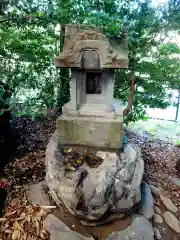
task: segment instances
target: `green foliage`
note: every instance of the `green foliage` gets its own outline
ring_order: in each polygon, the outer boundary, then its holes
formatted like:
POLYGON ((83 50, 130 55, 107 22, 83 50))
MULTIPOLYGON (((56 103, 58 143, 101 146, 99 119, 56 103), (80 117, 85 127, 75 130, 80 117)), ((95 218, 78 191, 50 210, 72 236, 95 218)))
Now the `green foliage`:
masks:
POLYGON ((135 121, 140 118, 144 118, 147 106, 165 108, 171 103, 171 97, 166 90, 168 86, 176 90, 180 88, 179 83, 180 69, 177 58, 177 54, 180 54, 180 50, 178 46, 173 43, 167 43, 163 42, 169 31, 179 31, 180 21, 179 16, 179 7, 178 0, 171 0, 165 5, 157 9, 153 8, 150 0, 141 1, 130 0, 126 1, 94 0, 23 0, 21 1, 15 0, 9 1, 9 5, 4 8, 3 13, 0 17, 0 40, 1 44, 0 53, 0 75, 2 80, 10 85, 14 91, 12 103, 16 100, 16 97, 22 88, 29 89, 37 91, 36 97, 30 97, 27 101, 27 109, 31 109, 36 105, 38 109, 45 107, 49 108, 62 105, 69 100, 69 71, 65 69, 55 69, 53 62, 53 58, 58 55, 63 46, 64 36, 63 28, 59 32, 59 24, 74 23, 83 23, 88 25, 93 28, 95 26, 108 36, 118 43, 121 39, 122 30, 125 29, 128 37, 128 42, 130 66, 128 71, 116 71, 115 93, 115 97, 127 102, 128 94, 129 78, 132 71, 136 74, 136 86, 134 98, 134 103, 132 111, 125 121, 135 121))

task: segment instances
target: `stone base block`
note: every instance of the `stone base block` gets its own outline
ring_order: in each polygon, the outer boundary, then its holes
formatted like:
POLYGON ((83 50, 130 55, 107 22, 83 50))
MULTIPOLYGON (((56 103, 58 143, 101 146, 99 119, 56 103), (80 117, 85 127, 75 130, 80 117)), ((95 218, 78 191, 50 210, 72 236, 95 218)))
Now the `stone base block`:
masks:
POLYGON ((57 129, 56 131, 57 141, 61 144, 67 144, 87 145, 91 147, 107 148, 118 149, 121 147, 122 141, 122 122, 118 119, 97 118, 77 116, 73 116, 61 115, 57 120, 56 125, 57 129))

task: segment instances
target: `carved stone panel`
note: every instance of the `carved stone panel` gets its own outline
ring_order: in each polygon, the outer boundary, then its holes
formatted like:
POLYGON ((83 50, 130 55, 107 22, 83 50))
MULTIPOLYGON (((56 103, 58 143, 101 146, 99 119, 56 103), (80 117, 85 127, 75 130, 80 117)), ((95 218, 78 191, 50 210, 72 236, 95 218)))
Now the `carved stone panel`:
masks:
POLYGON ((87 69, 92 70, 92 69, 96 70, 100 69, 100 60, 98 52, 95 50, 84 50, 83 52, 81 66, 83 69, 87 69))

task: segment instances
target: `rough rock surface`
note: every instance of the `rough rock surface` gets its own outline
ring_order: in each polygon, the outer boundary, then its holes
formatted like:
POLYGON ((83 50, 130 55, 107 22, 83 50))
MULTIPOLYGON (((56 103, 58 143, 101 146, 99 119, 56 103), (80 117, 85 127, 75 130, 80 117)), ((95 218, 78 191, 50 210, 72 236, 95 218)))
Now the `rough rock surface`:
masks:
POLYGON ((37 184, 33 184, 29 186, 28 197, 28 201, 33 204, 36 205, 40 205, 41 207, 41 205, 45 206, 46 205, 50 205, 50 202, 47 194, 45 193, 46 183, 44 180, 43 182, 41 182, 37 184))
POLYGON ((153 217, 154 213, 154 207, 153 198, 151 193, 151 189, 149 188, 148 184, 147 184, 144 182, 142 182, 141 187, 141 207, 140 212, 145 218, 150 219, 153 217))
POLYGON ((50 239, 53 240, 61 239, 62 240, 93 240, 93 238, 90 238, 84 237, 75 232, 70 230, 66 225, 54 216, 54 215, 51 214, 47 216, 47 217, 44 221, 44 225, 45 229, 49 231, 50 235, 50 239))
POLYGON ((178 209, 169 198, 166 197, 162 195, 161 194, 160 198, 163 203, 169 211, 176 213, 178 210, 178 209))
POLYGON ((102 216, 108 212, 113 213, 125 213, 133 208, 141 200, 140 187, 144 170, 144 161, 141 159, 140 150, 137 146, 128 144, 124 150, 124 153, 120 155, 115 152, 99 151, 93 152, 93 149, 87 149, 83 150, 79 148, 73 156, 74 148, 64 148, 58 145, 55 133, 51 139, 47 147, 46 154, 46 168, 47 176, 46 174, 47 183, 53 198, 58 205, 59 205, 63 202, 71 214, 79 216, 83 219, 87 220, 95 221, 99 220, 102 216), (97 164, 93 165, 92 163, 93 159, 97 159, 97 164), (78 166, 73 163, 78 162, 78 166), (82 154, 79 157, 78 153, 82 154))
POLYGON ((107 239, 108 240, 138 240, 142 239, 147 240, 153 240, 154 238, 154 231, 152 225, 146 218, 138 216, 136 216, 133 221, 131 226, 130 226, 124 230, 119 232, 115 232, 110 235, 107 239))
POLYGON ((169 227, 175 231, 176 233, 180 233, 180 224, 176 217, 171 213, 167 211, 167 212, 164 213, 164 218, 169 227))

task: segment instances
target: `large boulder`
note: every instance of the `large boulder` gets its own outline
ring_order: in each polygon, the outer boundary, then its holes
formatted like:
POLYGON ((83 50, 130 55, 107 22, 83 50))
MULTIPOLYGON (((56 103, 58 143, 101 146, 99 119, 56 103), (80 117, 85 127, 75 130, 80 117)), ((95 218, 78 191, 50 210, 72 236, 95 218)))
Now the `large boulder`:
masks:
POLYGON ((98 222, 98 224, 104 223, 106 214, 113 220, 113 214, 124 217, 125 214, 132 211, 132 209, 141 201, 140 185, 142 180, 144 169, 144 163, 141 158, 139 146, 128 144, 125 148, 123 153, 109 151, 104 151, 91 148, 64 147, 57 143, 56 131, 50 140, 50 141, 47 147, 46 154, 46 176, 47 184, 54 199, 58 205, 64 204, 71 214, 75 215, 84 220, 83 223, 88 223, 89 221, 98 222))

